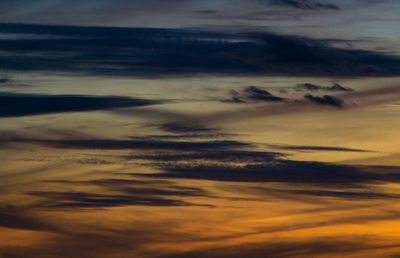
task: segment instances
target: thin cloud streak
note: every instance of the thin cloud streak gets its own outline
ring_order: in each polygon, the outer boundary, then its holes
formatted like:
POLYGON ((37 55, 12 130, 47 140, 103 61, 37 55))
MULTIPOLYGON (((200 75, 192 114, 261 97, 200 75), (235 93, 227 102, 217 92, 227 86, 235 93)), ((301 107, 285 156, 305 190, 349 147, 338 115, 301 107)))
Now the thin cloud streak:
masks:
POLYGON ((305 151, 334 151, 353 152, 372 152, 369 150, 357 149, 340 147, 320 146, 301 146, 281 145, 269 145, 270 148, 282 150, 286 150, 305 151))

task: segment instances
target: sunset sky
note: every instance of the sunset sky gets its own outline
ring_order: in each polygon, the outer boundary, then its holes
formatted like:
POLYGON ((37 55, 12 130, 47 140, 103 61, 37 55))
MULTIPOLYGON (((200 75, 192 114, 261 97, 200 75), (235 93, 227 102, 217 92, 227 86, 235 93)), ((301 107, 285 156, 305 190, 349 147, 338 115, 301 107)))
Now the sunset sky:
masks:
POLYGON ((400 1, 390 0, 127 0, 0 0, 0 257, 119 257, 400 257, 400 1))

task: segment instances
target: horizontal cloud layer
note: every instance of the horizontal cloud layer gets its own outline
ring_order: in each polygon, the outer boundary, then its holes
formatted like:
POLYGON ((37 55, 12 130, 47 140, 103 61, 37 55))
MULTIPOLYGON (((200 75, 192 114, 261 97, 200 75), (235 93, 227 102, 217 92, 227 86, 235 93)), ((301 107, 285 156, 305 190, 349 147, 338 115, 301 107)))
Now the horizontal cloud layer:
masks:
POLYGON ((143 106, 161 103, 160 101, 114 96, 98 96, 76 95, 54 95, 32 94, 18 94, 0 93, 0 117, 12 117, 33 115, 57 113, 68 112, 86 111, 103 110, 126 107, 143 106))
POLYGON ((47 38, 21 38, 0 40, 0 51, 6 54, 0 55, 2 69, 22 71, 56 71, 108 75, 153 76, 176 76, 196 74, 236 74, 313 76, 400 75, 400 57, 369 51, 338 48, 330 46, 327 41, 294 36, 287 36, 270 33, 232 33, 174 29, 114 28, 25 25, 13 24, 1 24, 0 33, 21 35, 26 34, 47 35, 47 38))
POLYGON ((67 140, 46 140, 23 138, 15 139, 11 141, 17 142, 34 143, 41 144, 53 147, 65 148, 88 149, 106 149, 110 150, 127 149, 161 149, 182 150, 205 149, 213 148, 244 147, 249 146, 249 144, 231 140, 207 141, 175 141, 153 140, 145 138, 141 140, 137 138, 134 140, 123 140, 103 139, 67 140))

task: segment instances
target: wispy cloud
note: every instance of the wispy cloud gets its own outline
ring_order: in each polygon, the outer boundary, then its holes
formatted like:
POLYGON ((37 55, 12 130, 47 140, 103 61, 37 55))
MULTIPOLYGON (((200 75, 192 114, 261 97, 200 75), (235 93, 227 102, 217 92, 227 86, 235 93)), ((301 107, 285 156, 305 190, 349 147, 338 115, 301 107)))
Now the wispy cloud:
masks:
POLYGON ((278 157, 286 156, 284 154, 276 152, 253 151, 239 150, 223 150, 219 151, 209 150, 204 151, 190 151, 182 153, 160 152, 144 155, 128 156, 127 159, 143 159, 155 161, 177 162, 182 161, 200 161, 207 162, 211 161, 222 162, 248 163, 261 162, 274 161, 278 157))
MULTIPOLYGON (((43 198, 47 201, 38 207, 45 208, 97 208, 139 205, 152 206, 184 206, 195 205, 181 200, 160 197, 160 195, 173 195, 169 192, 158 191, 156 196, 154 195, 150 195, 150 189, 146 192, 140 191, 135 192, 133 188, 130 194, 121 195, 115 194, 116 195, 104 194, 97 194, 81 192, 60 192, 56 191, 52 192, 28 192, 27 194, 43 198)), ((173 193, 177 195, 178 191, 173 193)))

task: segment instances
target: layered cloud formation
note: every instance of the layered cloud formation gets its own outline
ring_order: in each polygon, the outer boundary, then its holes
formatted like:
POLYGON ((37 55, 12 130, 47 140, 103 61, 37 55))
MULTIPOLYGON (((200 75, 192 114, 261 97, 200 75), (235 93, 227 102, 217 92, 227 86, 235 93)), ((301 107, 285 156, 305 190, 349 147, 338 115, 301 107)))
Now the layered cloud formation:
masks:
POLYGON ((0 8, 0 237, 0 257, 341 257, 398 257, 400 252, 398 241, 400 165, 398 144, 400 53, 398 41, 399 1, 279 0, 114 0, 2 0, 0 8))
POLYGON ((192 30, 111 28, 91 27, 43 26, 33 25, 1 24, 0 32, 15 35, 22 35, 21 38, 0 40, 0 50, 4 53, 0 58, 2 69, 18 71, 63 72, 72 72, 82 74, 124 76, 183 76, 201 74, 281 75, 302 76, 369 76, 398 75, 400 71, 400 60, 398 56, 371 51, 333 47, 327 41, 295 36, 289 36, 270 33, 232 33, 192 30), (38 35, 38 38, 24 38, 24 34, 38 35))

